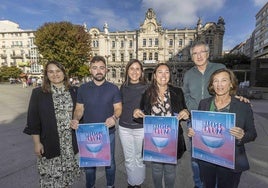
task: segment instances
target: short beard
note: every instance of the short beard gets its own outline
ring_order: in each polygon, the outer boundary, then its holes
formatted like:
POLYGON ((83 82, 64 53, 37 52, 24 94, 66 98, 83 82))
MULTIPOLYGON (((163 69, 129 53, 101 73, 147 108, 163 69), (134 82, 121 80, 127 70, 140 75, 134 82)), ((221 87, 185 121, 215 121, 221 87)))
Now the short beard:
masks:
POLYGON ((93 79, 100 82, 104 80, 105 80, 105 76, 100 77, 94 76, 93 75, 93 79))

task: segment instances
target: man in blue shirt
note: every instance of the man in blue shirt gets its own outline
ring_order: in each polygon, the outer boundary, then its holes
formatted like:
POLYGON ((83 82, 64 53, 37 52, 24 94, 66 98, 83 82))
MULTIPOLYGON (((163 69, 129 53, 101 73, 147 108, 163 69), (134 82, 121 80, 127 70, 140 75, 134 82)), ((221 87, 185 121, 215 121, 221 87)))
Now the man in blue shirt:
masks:
MULTIPOLYGON (((115 125, 117 120, 121 114, 122 110, 121 96, 120 93, 119 88, 115 85, 105 80, 106 75, 107 71, 105 58, 101 56, 95 56, 91 61, 90 66, 90 70, 93 80, 80 86, 78 90, 77 101, 73 119, 70 124, 72 128, 77 129, 79 121, 83 117, 83 123, 97 123, 104 122, 109 129, 110 142, 111 152, 111 166, 105 167, 106 176, 107 184, 107 188, 113 188, 115 179, 115 171, 116 169, 114 156, 115 144, 115 125)), ((86 179, 86 188, 95 188, 96 172, 96 167, 85 167, 86 179)))

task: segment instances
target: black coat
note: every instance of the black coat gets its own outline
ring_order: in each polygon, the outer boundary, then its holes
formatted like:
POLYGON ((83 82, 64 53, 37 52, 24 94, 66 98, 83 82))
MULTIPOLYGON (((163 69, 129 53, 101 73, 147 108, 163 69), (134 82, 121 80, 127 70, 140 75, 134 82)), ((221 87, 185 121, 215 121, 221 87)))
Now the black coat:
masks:
MULTIPOLYGON (((48 159, 60 156, 60 150, 59 137, 57 129, 57 125, 53 101, 51 93, 44 93, 40 87, 33 89, 29 104, 28 111, 27 120, 27 124, 23 132, 29 135, 40 135, 40 140, 44 147, 44 152, 43 156, 48 159)), ((73 112, 76 104, 77 87, 70 87, 69 91, 71 95, 73 103, 73 112)), ((77 142, 74 129, 72 131, 72 144, 75 155, 78 151, 77 142)))
MULTIPOLYGON (((249 169, 249 165, 245 150, 244 144, 250 142, 250 141, 254 141, 257 136, 256 130, 255 130, 253 113, 250 104, 243 102, 240 101, 234 97, 232 97, 230 105, 230 109, 229 112, 231 113, 235 113, 236 115, 236 122, 235 126, 243 129, 245 133, 244 137, 240 141, 236 140, 235 143, 235 170, 233 171, 239 172, 244 171, 249 169)), ((201 100, 199 106, 199 110, 209 111, 211 102, 212 102, 213 98, 214 97, 212 97, 205 99, 201 100)))
MULTIPOLYGON (((184 97, 182 89, 169 85, 168 87, 170 94, 171 108, 172 114, 173 116, 176 112, 178 114, 180 111, 187 108, 184 97)), ((152 106, 150 103, 150 99, 148 94, 148 90, 146 90, 142 97, 140 105, 140 109, 143 110, 144 114, 147 115, 151 115, 151 112, 152 106)), ((182 157, 183 154, 186 150, 185 142, 183 134, 183 130, 180 123, 179 128, 178 142, 177 153, 177 157, 178 159, 182 157)))

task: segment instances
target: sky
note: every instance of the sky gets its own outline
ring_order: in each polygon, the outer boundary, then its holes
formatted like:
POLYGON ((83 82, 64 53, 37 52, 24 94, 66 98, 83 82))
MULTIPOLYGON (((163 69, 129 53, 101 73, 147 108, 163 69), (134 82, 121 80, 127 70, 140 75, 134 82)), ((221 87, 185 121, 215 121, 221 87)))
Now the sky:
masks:
POLYGON ((225 22, 225 31, 223 45, 223 50, 230 50, 238 44, 249 38, 255 27, 255 16, 265 4, 268 0, 22 0, 1 0, 0 5, 0 20, 8 20, 19 24, 20 28, 24 30, 36 30, 45 23, 52 22, 68 21, 74 24, 86 24, 88 28, 96 27, 102 30, 105 21, 108 25, 110 31, 129 31, 139 29, 140 25, 144 21, 146 12, 150 7, 155 11, 157 19, 162 25, 163 29, 172 29, 195 28, 199 17, 202 19, 202 23, 213 22, 217 23, 219 16, 223 17, 225 22))

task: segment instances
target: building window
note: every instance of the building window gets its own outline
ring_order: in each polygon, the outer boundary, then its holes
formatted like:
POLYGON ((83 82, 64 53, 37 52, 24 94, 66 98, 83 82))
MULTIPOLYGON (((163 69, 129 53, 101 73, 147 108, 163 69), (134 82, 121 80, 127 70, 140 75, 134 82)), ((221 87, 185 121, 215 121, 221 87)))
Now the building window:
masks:
POLYGON ((132 48, 133 46, 133 41, 131 39, 129 42, 129 48, 132 48))
POLYGON ((169 61, 173 60, 172 59, 172 57, 173 55, 171 51, 169 54, 169 61))
POLYGON ((115 62, 115 53, 112 53, 112 62, 115 62))
POLYGON ((173 46, 173 39, 170 39, 169 42, 169 46, 173 46))
POLYGON ((125 75, 124 71, 125 73, 123 66, 125 65, 122 64, 120 71, 120 78, 124 79, 122 78, 124 78, 124 73, 125 75))
POLYGON ((146 45, 146 39, 143 39, 143 47, 147 46, 146 45))
POLYGON ((158 46, 159 44, 158 38, 155 38, 155 46, 158 46))
POLYGON ((112 41, 112 48, 115 48, 115 41, 112 41))
POLYGON ((133 59, 133 54, 131 52, 129 55, 129 60, 133 59))
POLYGON ((209 44, 212 44, 213 42, 213 40, 211 38, 209 44))
POLYGON ((120 55, 121 62, 124 62, 124 54, 122 52, 120 55))
POLYGON ((190 45, 194 44, 193 43, 193 39, 190 39, 189 44, 190 45))
POLYGON ((95 41, 94 39, 93 43, 93 47, 97 48, 98 46, 98 41, 95 41))
POLYGON ((112 69, 112 77, 115 78, 116 78, 116 69, 112 69))
POLYGON ((147 55, 145 51, 143 54, 143 60, 146 60, 147 58, 146 59, 147 55))
POLYGON ((156 52, 155 51, 154 58, 157 62, 158 60, 158 53, 156 52))
POLYGON ((181 47, 183 43, 183 40, 181 39, 179 39, 179 46, 181 47))
POLYGON ((149 47, 152 47, 152 39, 150 37, 149 42, 149 47))
POLYGON ((121 48, 124 48, 124 42, 125 41, 121 40, 121 46, 120 44, 121 48))
POLYGON ((149 56, 149 60, 152 60, 153 59, 152 54, 150 51, 149 56))

